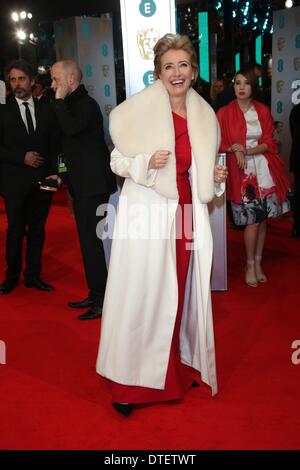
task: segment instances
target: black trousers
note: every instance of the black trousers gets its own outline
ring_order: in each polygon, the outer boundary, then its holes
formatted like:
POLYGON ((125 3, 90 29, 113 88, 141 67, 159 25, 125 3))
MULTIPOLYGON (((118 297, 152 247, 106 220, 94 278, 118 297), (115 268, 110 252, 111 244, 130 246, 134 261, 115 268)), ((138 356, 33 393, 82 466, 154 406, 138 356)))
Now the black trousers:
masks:
POLYGON ((107 205, 109 198, 109 194, 94 195, 87 197, 77 197, 73 193, 74 212, 80 244, 84 267, 85 274, 87 285, 90 291, 90 295, 97 297, 102 303, 104 296, 107 278, 107 270, 104 249, 102 240, 98 237, 96 231, 98 223, 105 217, 105 211, 103 216, 96 216, 96 210, 101 205, 107 205))
POLYGON ((293 230, 300 234, 300 172, 298 173, 294 173, 295 182, 294 189, 294 198, 292 210, 293 210, 293 220, 294 218, 293 226, 293 230))
POLYGON ((23 239, 26 234, 26 252, 24 278, 29 280, 40 276, 41 272, 41 262, 45 236, 45 225, 48 215, 52 197, 52 194, 46 191, 40 190, 38 186, 33 186, 28 194, 22 195, 4 196, 4 200, 8 223, 6 241, 6 262, 7 266, 6 275, 6 279, 15 281, 19 279, 22 269, 22 253, 23 239))

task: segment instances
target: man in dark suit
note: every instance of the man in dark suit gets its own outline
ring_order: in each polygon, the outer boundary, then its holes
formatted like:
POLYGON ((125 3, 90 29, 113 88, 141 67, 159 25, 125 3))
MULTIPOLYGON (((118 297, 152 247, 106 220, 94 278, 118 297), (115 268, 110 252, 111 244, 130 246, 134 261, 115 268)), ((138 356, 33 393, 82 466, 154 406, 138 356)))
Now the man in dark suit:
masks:
POLYGON ((52 87, 55 92, 55 99, 52 103, 55 109, 56 113, 63 136, 63 148, 67 170, 67 182, 70 193, 73 198, 75 216, 80 243, 86 279, 89 290, 87 298, 77 302, 71 302, 67 305, 73 308, 81 308, 90 307, 86 312, 78 317, 81 320, 93 319, 101 316, 107 277, 107 271, 102 240, 97 237, 96 226, 103 217, 96 216, 97 208, 102 205, 102 209, 108 203, 109 195, 116 190, 115 178, 110 168, 110 159, 109 152, 104 139, 103 120, 100 108, 95 100, 89 96, 85 88, 81 83, 82 74, 77 62, 70 60, 56 62, 51 69, 52 87))
POLYGON ((38 182, 41 178, 56 174, 55 153, 55 147, 57 134, 57 127, 54 112, 47 103, 40 103, 32 98, 32 88, 34 84, 34 71, 30 65, 20 58, 9 63, 5 70, 5 76, 10 85, 13 95, 7 104, 0 106, 0 193, 4 198, 8 224, 6 242, 6 259, 7 267, 5 280, 0 285, 0 294, 9 294, 17 285, 22 269, 22 249, 23 239, 26 234, 26 264, 24 272, 25 286, 44 291, 50 291, 54 288, 41 279, 41 261, 45 235, 45 224, 47 219, 51 201, 51 193, 40 189, 38 182))
POLYGON ((293 213, 293 228, 292 235, 295 239, 300 237, 300 131, 300 102, 291 110, 289 121, 290 121, 290 128, 292 140, 292 146, 290 158, 290 170, 294 175, 294 198, 292 207, 293 213))

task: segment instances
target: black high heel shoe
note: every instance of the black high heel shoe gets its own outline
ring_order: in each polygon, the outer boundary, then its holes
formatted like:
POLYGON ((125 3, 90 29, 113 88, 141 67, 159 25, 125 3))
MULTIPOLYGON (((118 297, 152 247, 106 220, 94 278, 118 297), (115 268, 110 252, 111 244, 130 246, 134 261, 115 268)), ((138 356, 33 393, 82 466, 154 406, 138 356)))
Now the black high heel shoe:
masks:
POLYGON ((132 413, 133 409, 133 405, 131 404, 123 404, 115 402, 112 402, 113 406, 117 411, 125 416, 129 416, 132 413))

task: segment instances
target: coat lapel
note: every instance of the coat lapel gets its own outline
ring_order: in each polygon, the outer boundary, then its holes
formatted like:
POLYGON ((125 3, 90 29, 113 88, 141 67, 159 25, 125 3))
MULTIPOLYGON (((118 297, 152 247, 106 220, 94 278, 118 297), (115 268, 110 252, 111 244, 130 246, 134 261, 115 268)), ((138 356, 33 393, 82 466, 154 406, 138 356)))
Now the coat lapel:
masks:
POLYGON ((39 101, 36 99, 34 99, 35 118, 36 122, 35 134, 38 135, 42 126, 43 120, 43 115, 39 101))
POLYGON ((18 104, 16 100, 17 99, 12 99, 11 103, 10 104, 12 108, 13 115, 15 116, 16 122, 16 127, 24 134, 28 137, 28 134, 26 126, 22 118, 21 112, 18 104))

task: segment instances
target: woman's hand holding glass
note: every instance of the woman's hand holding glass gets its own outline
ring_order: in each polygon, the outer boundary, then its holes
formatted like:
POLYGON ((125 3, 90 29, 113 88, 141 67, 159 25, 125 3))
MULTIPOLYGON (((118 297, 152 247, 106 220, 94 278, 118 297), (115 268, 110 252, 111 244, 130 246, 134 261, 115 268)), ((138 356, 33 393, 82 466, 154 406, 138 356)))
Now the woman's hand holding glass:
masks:
POLYGON ((221 183, 227 179, 228 173, 227 167, 223 165, 217 164, 214 169, 214 179, 216 183, 221 183))

